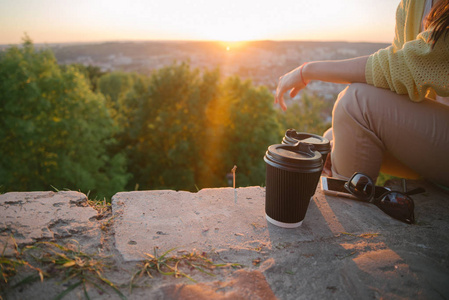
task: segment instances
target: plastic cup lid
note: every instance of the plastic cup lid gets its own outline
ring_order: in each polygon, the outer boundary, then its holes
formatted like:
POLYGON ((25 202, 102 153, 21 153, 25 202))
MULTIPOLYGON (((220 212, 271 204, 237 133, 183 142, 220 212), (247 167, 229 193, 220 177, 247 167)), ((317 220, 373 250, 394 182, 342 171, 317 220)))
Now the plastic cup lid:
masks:
POLYGON ((297 132, 297 131, 293 129, 290 129, 286 131, 284 139, 285 143, 290 144, 296 144, 298 141, 311 144, 314 145, 315 149, 320 152, 320 153, 325 154, 329 153, 331 149, 329 140, 321 136, 314 134, 301 132, 297 132))
POLYGON ((312 145, 305 143, 299 142, 295 145, 285 144, 277 144, 269 146, 264 158, 265 162, 275 167, 285 170, 295 172, 304 172, 309 173, 321 171, 323 166, 322 155, 317 151, 312 150, 312 145))

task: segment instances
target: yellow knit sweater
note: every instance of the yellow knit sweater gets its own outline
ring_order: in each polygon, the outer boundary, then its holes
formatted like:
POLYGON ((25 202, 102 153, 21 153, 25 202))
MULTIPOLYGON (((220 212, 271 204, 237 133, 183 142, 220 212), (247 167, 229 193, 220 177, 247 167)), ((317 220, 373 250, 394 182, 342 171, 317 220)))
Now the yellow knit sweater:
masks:
POLYGON ((444 35, 438 41, 433 49, 428 41, 431 31, 427 30, 420 33, 420 28, 425 6, 425 0, 402 0, 398 7, 396 14, 396 24, 395 37, 392 45, 373 54, 369 57, 366 65, 365 72, 367 83, 377 87, 389 89, 399 94, 408 94, 411 100, 418 102, 427 97, 435 99, 436 94, 445 97, 449 96, 449 38, 443 39, 444 35))

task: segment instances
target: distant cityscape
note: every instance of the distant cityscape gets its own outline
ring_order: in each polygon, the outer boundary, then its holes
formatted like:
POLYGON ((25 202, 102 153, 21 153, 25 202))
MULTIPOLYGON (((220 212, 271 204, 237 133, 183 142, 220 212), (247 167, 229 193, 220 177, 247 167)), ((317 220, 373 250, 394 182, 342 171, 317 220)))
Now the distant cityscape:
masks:
MULTIPOLYGON (((258 41, 239 43, 231 43, 204 41, 175 41, 171 42, 163 41, 148 41, 146 42, 117 42, 66 44, 36 45, 36 47, 51 47, 59 64, 79 64, 97 66, 103 71, 115 71, 136 72, 149 75, 155 70, 173 64, 188 61, 192 68, 197 68, 201 70, 219 68, 223 76, 237 75, 244 79, 251 79, 255 85, 265 85, 273 92, 277 84, 278 78, 287 72, 307 61, 345 59, 370 54, 388 46, 388 44, 374 43, 324 42, 288 41, 258 41)), ((330 100, 345 87, 344 85, 320 82, 313 82, 307 87, 308 91, 330 100)), ((8 46, 0 46, 3 49, 8 46)))

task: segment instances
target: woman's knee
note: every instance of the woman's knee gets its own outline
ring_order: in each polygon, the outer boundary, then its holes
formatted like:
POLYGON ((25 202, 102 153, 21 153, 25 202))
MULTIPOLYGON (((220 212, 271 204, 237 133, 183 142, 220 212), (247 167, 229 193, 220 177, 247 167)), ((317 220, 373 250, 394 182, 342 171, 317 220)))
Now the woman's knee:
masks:
POLYGON ((350 115, 353 119, 356 115, 360 115, 361 111, 361 107, 360 102, 363 97, 359 97, 359 96, 363 89, 363 84, 354 83, 350 85, 344 90, 340 93, 334 106, 333 111, 333 121, 334 125, 345 119, 350 115))
POLYGON ((367 111, 367 102, 370 97, 369 92, 363 84, 351 84, 340 94, 334 106, 332 126, 333 126, 334 147, 332 154, 332 160, 333 172, 345 177, 349 177, 355 172, 363 171, 374 178, 377 176, 382 160, 383 144, 372 130, 367 111))

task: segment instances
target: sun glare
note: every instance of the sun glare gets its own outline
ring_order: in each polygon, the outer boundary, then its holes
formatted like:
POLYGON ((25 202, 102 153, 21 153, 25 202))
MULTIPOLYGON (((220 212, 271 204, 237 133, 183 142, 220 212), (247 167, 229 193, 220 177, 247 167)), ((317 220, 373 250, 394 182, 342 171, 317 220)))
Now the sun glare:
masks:
POLYGON ((225 52, 230 52, 243 48, 248 42, 249 41, 216 41, 227 51, 225 52))

